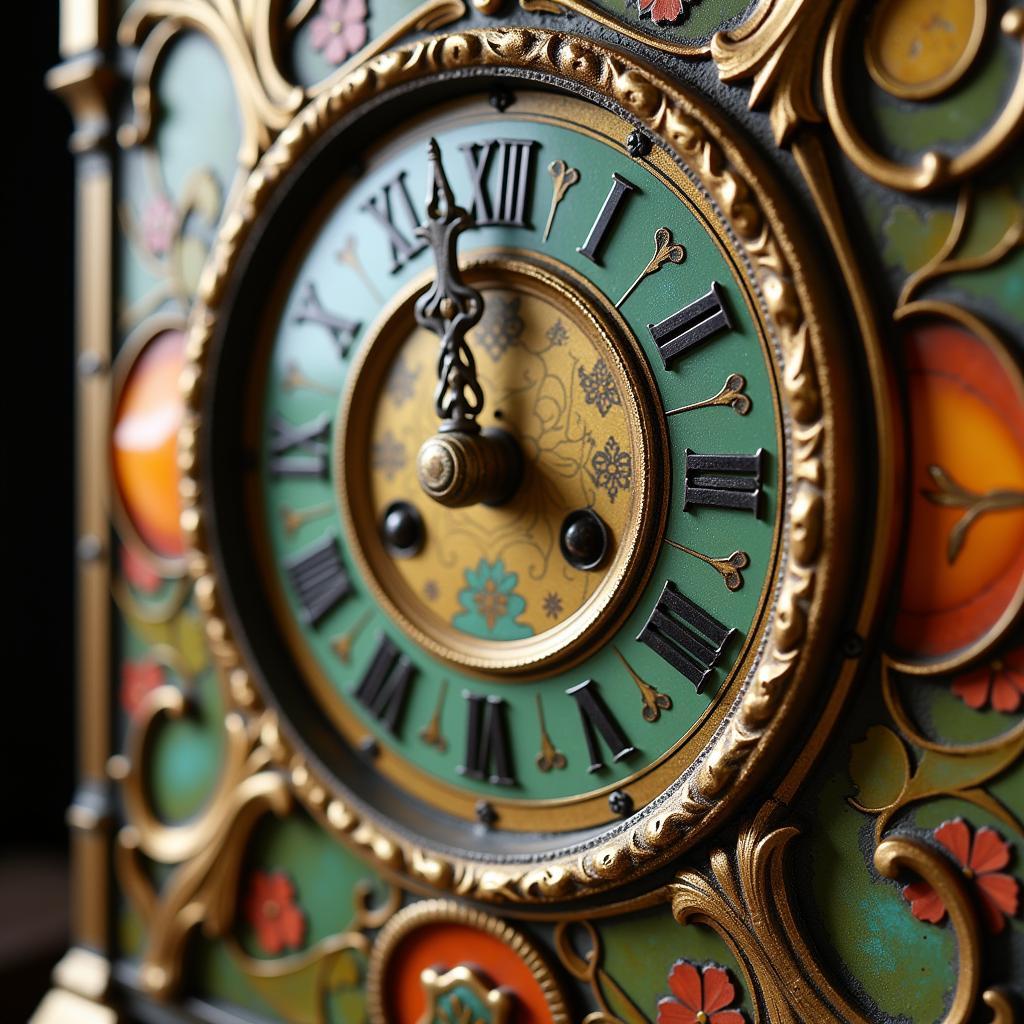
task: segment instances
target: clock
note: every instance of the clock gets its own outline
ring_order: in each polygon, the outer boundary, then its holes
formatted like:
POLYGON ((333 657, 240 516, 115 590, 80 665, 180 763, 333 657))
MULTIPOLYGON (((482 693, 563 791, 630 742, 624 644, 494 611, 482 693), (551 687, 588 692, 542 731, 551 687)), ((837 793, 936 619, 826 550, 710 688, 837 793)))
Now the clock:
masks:
POLYGON ((581 899, 617 885, 641 891, 647 876, 716 827, 784 754, 840 637, 843 587, 849 577, 859 469, 836 320, 779 185, 760 164, 753 146, 702 101, 610 48, 566 34, 514 27, 441 36, 377 58, 312 101, 269 149, 228 216, 201 285, 186 352, 187 417, 179 459, 197 594, 232 703, 261 714, 268 748, 317 819, 412 884, 510 904, 581 899))

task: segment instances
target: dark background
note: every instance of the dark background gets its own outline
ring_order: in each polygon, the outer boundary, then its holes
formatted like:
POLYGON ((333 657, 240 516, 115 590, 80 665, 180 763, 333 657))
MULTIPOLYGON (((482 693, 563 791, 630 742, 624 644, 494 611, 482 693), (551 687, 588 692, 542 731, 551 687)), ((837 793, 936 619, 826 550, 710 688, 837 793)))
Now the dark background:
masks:
POLYGON ((66 146, 72 123, 61 101, 44 90, 43 75, 58 62, 58 0, 34 0, 14 6, 23 24, 10 27, 8 53, 20 56, 11 111, 17 114, 3 147, 16 166, 5 200, 6 251, 14 277, 7 277, 8 308, 16 314, 4 332, 3 349, 7 361, 5 386, 4 489, 8 526, 5 537, 9 609, 5 645, 3 726, 0 755, 2 842, 0 846, 0 1020, 23 1022, 47 989, 49 971, 67 944, 67 836, 63 815, 72 795, 74 754, 73 531, 73 165, 66 146))

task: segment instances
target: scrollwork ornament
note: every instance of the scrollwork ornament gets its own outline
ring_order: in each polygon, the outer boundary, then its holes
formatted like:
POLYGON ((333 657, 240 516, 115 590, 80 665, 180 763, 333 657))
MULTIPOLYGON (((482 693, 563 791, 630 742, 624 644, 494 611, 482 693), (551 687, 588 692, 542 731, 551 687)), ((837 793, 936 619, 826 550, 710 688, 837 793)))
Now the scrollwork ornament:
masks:
POLYGON ((822 327, 810 308, 810 287, 784 229, 774 197, 710 113, 631 60, 584 39, 539 29, 513 27, 447 34, 411 43, 366 62, 311 101, 277 138, 237 196, 202 275, 187 346, 188 365, 182 377, 188 409, 179 444, 184 512, 181 520, 192 550, 191 566, 210 641, 235 703, 247 715, 259 715, 263 703, 244 666, 223 608, 222 586, 214 571, 202 483, 204 371, 216 348, 218 328, 237 257, 274 190, 330 125, 386 91, 431 75, 495 71, 588 89, 607 98, 669 147, 693 172, 733 234, 761 294, 769 329, 778 345, 783 406, 790 425, 788 460, 792 482, 783 521, 785 557, 762 653, 702 762, 665 795, 596 847, 567 850, 542 862, 509 860, 493 864, 426 847, 360 807, 303 758, 283 721, 268 746, 275 765, 289 773, 292 789, 330 830, 391 870, 403 873, 415 882, 485 901, 519 903, 583 897, 636 877, 678 853, 732 809, 766 748, 765 738, 781 735, 787 712, 797 704, 814 669, 807 638, 825 624, 824 582, 842 566, 841 545, 825 543, 841 510, 836 493, 841 484, 826 469, 833 455, 835 407, 819 386, 818 365, 828 357, 822 327))

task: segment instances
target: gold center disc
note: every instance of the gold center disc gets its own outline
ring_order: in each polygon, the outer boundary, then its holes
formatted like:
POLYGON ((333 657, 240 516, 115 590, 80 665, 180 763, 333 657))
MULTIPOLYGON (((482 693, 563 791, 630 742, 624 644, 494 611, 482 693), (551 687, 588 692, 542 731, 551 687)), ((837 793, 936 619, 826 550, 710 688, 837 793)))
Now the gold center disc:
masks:
POLYGON ((454 665, 493 675, 539 676, 581 658, 596 630, 607 636, 623 620, 652 566, 647 553, 661 531, 668 488, 658 453, 666 451, 662 419, 652 412, 653 382, 637 343, 615 310, 564 265, 505 250, 469 260, 465 278, 484 295, 485 313, 468 338, 486 398, 480 426, 507 430, 519 443, 525 465, 522 484, 511 499, 499 507, 447 508, 425 496, 417 477, 417 455, 423 442, 438 431, 434 408, 439 338, 416 324, 413 304, 430 279, 417 280, 380 315, 361 350, 338 416, 339 498, 359 569, 377 601, 420 646, 454 665), (597 515, 607 529, 606 553, 594 569, 574 568, 562 552, 561 539, 566 518, 584 509, 597 515), (381 524, 395 501, 412 504, 423 519, 423 544, 412 557, 395 557, 382 539, 381 524))

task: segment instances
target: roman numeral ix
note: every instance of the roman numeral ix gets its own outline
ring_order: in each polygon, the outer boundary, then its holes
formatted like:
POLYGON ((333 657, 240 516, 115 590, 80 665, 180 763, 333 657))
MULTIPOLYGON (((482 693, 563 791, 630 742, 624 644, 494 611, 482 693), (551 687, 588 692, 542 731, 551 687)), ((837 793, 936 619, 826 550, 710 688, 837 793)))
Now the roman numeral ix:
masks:
POLYGON ((760 516, 761 489, 764 460, 764 450, 759 448, 754 454, 698 454, 687 448, 685 454, 684 511, 693 505, 747 511, 756 517, 760 516))
POLYGON ((507 705, 504 699, 496 696, 484 696, 463 690, 463 697, 467 702, 467 733, 465 763, 457 767, 457 771, 469 778, 486 781, 494 785, 511 786, 517 784, 512 766, 507 725, 507 705))
POLYGON ((270 472, 276 477, 288 476, 326 478, 328 474, 328 435, 332 421, 327 413, 323 413, 307 423, 295 426, 278 414, 271 425, 273 434, 270 443, 271 458, 269 464, 270 472))
POLYGON ((689 349, 706 340, 716 333, 732 327, 724 302, 724 295, 718 282, 712 282, 710 291, 657 324, 647 324, 653 339, 657 346, 665 368, 686 353, 689 349))
POLYGON ((420 223, 405 182, 405 173, 404 169, 385 184, 360 207, 362 211, 368 213, 385 232, 390 247, 392 264, 390 268, 391 273, 397 272, 413 257, 427 247, 427 241, 416 236, 415 232, 420 223))
POLYGON ((600 695, 597 685, 593 680, 587 680, 565 691, 577 702, 590 759, 589 772, 600 771, 606 767, 598 741, 599 734, 617 762, 635 753, 635 748, 626 737, 617 721, 600 695))
POLYGON ((297 310, 292 319, 298 323, 313 323, 323 327, 327 331, 338 350, 340 359, 346 358, 348 350, 361 326, 359 322, 350 320, 326 310, 320 301, 313 283, 309 282, 305 287, 300 298, 297 310))
POLYGON ((415 667, 386 635, 381 635, 377 649, 370 664, 355 691, 355 696, 373 716, 379 720, 392 734, 396 734, 408 699, 410 684, 416 672, 415 667))
POLYGON ((511 139, 494 139, 459 146, 466 159, 473 195, 470 211, 478 226, 496 225, 525 228, 529 226, 526 219, 528 189, 532 179, 531 168, 533 149, 537 144, 534 140, 511 139), (488 168, 497 166, 496 199, 492 199, 487 187, 488 168))
POLYGON ((284 566, 302 608, 302 619, 308 626, 316 626, 331 611, 352 592, 352 586, 342 561, 337 539, 333 534, 328 534, 313 545, 285 562, 284 566))
POLYGON ((666 581, 658 601, 636 639, 647 646, 693 683, 697 692, 702 691, 726 644, 736 630, 727 627, 679 592, 673 581, 666 581))

